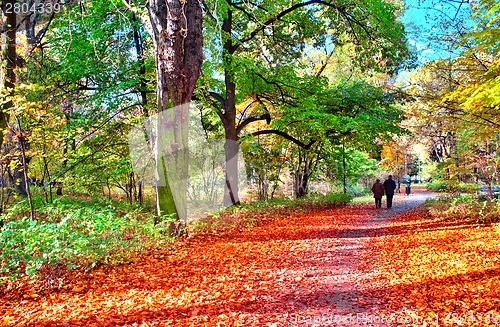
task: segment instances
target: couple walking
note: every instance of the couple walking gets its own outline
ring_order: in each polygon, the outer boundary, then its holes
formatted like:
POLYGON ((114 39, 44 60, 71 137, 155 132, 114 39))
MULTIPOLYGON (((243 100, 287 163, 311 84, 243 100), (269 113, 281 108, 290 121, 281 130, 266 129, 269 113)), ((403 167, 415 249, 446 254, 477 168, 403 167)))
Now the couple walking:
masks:
POLYGON ((378 178, 375 183, 371 189, 374 195, 375 200, 376 208, 381 208, 382 197, 385 193, 387 201, 387 208, 392 208, 392 202, 396 185, 395 181, 392 179, 392 175, 389 175, 387 180, 382 184, 378 178))

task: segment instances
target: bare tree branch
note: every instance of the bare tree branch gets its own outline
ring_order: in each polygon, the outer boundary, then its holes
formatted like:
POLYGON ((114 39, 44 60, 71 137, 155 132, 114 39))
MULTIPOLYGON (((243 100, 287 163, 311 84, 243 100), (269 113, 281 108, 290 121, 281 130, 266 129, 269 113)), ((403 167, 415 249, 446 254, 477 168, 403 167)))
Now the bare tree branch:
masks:
POLYGON ((239 134, 243 129, 245 127, 249 124, 256 121, 266 120, 266 124, 270 124, 271 120, 271 117, 269 113, 265 113, 267 114, 264 114, 259 117, 250 117, 245 119, 238 125, 236 129, 236 133, 239 134))
POLYGON ((277 130, 259 130, 261 131, 253 132, 252 135, 254 136, 271 134, 275 134, 281 136, 286 139, 296 144, 302 148, 308 151, 311 147, 316 141, 315 139, 307 144, 306 144, 298 140, 292 136, 284 132, 277 130))

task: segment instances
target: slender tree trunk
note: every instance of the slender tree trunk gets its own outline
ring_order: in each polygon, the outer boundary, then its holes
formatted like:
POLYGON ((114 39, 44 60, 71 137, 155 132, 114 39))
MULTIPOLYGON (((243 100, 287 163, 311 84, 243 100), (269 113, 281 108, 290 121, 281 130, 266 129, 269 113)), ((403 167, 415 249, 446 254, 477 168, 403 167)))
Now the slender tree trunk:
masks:
POLYGON ((17 123, 19 131, 19 135, 18 137, 21 151, 22 165, 22 173, 25 191, 27 196, 30 209, 30 219, 35 220, 35 212, 32 199, 29 182, 28 175, 28 160, 26 154, 26 144, 24 134, 22 128, 20 119, 15 115, 15 119, 17 123))
POLYGON ((347 177, 346 164, 345 147, 345 143, 343 139, 342 144, 342 157, 343 175, 343 193, 346 194, 347 192, 347 177))
POLYGON ((224 202, 225 205, 234 205, 240 203, 238 192, 239 192, 238 186, 239 182, 238 173, 238 158, 239 148, 238 137, 236 129, 236 85, 233 78, 233 74, 230 69, 232 61, 232 56, 234 53, 234 49, 231 35, 232 29, 232 11, 228 10, 227 18, 224 19, 222 29, 225 36, 225 40, 223 45, 224 49, 225 79, 225 106, 222 120, 224 125, 226 141, 225 146, 226 179, 225 183, 224 202))
MULTIPOLYGON (((1 189, 0 198, 0 214, 4 213, 3 212, 4 206, 5 186, 5 172, 6 170, 3 164, 0 163, 0 178, 1 184, 0 191, 1 189)), ((3 225, 3 220, 0 220, 0 225, 3 225)))
POLYGON ((132 14, 133 30, 133 35, 138 65, 139 65, 140 83, 139 89, 141 97, 141 102, 143 114, 145 117, 149 117, 149 113, 147 109, 147 103, 148 105, 147 96, 147 88, 146 71, 146 67, 144 59, 144 53, 142 38, 141 34, 138 27, 139 21, 136 14, 134 13, 132 14))
MULTIPOLYGON (((146 118, 150 117, 148 108, 147 89, 146 67, 144 57, 144 50, 142 38, 139 28, 140 23, 136 13, 132 13, 133 31, 133 35, 139 69, 140 81, 140 89, 139 89, 141 97, 142 115, 146 118)), ((142 181, 137 178, 134 172, 134 177, 135 182, 136 180, 134 191, 134 201, 138 202, 142 205, 143 201, 142 186, 142 181)))
POLYGON ((143 188, 142 181, 138 181, 138 196, 137 200, 142 206, 143 202, 143 188))
POLYGON ((185 199, 187 188, 187 165, 178 165, 176 180, 180 181, 175 190, 181 197, 175 201, 171 183, 173 176, 168 176, 165 155, 165 150, 172 151, 167 154, 175 156, 173 161, 187 163, 187 117, 184 110, 176 111, 174 134, 174 144, 169 145, 177 147, 177 151, 163 148, 162 139, 167 135, 161 135, 165 129, 162 112, 177 106, 188 104, 191 100, 200 72, 202 60, 202 10, 199 0, 148 0, 148 6, 149 16, 152 28, 156 60, 158 120, 156 122, 156 138, 154 146, 158 181, 156 187, 158 216, 165 215, 175 215, 177 219, 185 217, 185 199))
POLYGON ((16 25, 17 27, 16 15, 14 11, 6 12, 5 8, 8 4, 13 5, 15 0, 5 0, 0 2, 1 17, 1 34, 0 36, 1 40, 0 44, 1 48, 0 55, 0 134, 0 149, 3 143, 3 134, 7 127, 9 111, 13 106, 12 97, 16 79, 15 70, 17 64, 16 41, 16 25))

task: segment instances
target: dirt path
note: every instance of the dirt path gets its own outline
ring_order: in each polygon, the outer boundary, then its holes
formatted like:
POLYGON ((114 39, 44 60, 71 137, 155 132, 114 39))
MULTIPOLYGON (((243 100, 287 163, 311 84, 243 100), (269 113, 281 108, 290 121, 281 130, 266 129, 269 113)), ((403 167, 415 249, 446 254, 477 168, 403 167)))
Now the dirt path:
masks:
POLYGON ((408 197, 396 195, 393 210, 375 209, 373 204, 353 205, 345 208, 315 209, 308 212, 290 212, 285 215, 268 219, 265 224, 218 234, 207 234, 180 241, 170 249, 154 253, 133 264, 100 269, 66 282, 65 286, 56 292, 36 294, 27 293, 21 298, 0 298, 0 325, 13 326, 385 326, 370 323, 370 319, 376 319, 377 307, 382 304, 374 294, 374 285, 371 279, 376 272, 365 271, 360 268, 365 257, 378 254, 369 252, 370 241, 398 214, 421 203, 431 195, 424 193, 417 193, 408 197))
POLYGON ((383 318, 379 314, 379 302, 376 295, 372 292, 373 288, 372 280, 377 271, 368 272, 360 271, 359 267, 367 253, 374 231, 381 230, 397 218, 400 213, 410 210, 425 202, 425 200, 431 198, 434 194, 416 190, 411 195, 395 194, 393 208, 372 209, 373 215, 364 216, 358 221, 358 225, 346 231, 341 239, 334 262, 338 262, 339 272, 334 280, 329 284, 332 294, 335 294, 332 301, 336 308, 335 314, 325 315, 321 318, 315 317, 305 317, 301 325, 314 325, 309 323, 316 321, 316 326, 393 326, 389 323, 384 323, 383 318))

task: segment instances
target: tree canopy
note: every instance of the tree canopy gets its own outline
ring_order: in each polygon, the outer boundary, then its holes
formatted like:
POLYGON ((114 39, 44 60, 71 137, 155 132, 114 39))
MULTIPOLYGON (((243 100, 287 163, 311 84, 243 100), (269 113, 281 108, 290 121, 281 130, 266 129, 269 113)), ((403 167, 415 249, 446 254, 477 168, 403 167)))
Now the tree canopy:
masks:
MULTIPOLYGON (((159 133, 167 122, 157 119, 161 113, 193 101, 198 109, 205 140, 220 139, 224 141, 224 179, 224 199, 217 199, 228 205, 239 203, 240 166, 245 165, 250 187, 259 178, 263 185, 274 185, 276 190, 292 183, 295 197, 307 195, 311 182, 327 182, 333 185, 359 184, 363 169, 383 159, 395 136, 413 132, 428 148, 428 158, 439 162, 468 157, 461 155, 470 150, 472 159, 484 152, 490 156, 499 124, 497 117, 498 101, 498 5, 488 0, 478 1, 472 4, 448 2, 457 8, 456 15, 440 15, 450 23, 441 29, 441 20, 433 22, 438 34, 428 36, 449 54, 415 68, 414 35, 408 33, 401 19, 406 7, 399 1, 366 0, 362 1, 281 1, 253 3, 227 1, 185 2, 89 1, 64 3, 53 15, 13 15, 6 9, 16 1, 2 2, 2 116, 4 137, 2 146, 4 187, 14 189, 3 201, 14 202, 14 195, 26 196, 30 185, 40 185, 34 190, 50 203, 55 196, 104 194, 109 198, 124 196, 127 201, 143 203, 155 193, 155 212, 158 217, 174 215, 185 217, 185 196, 174 199, 177 189, 182 195, 202 189, 189 179, 188 167, 171 169, 160 148, 166 136, 159 133), (139 124, 152 124, 154 138, 145 138, 156 166, 156 175, 171 179, 163 184, 159 178, 151 189, 137 173, 129 156, 129 133, 139 124), (396 83, 397 73, 405 70, 407 86, 402 88, 396 83)), ((189 126, 181 124, 175 128, 173 148, 187 149, 189 126)), ((186 161, 188 150, 175 151, 177 163, 186 161)), ((388 162, 377 169, 400 166, 388 162)), ((187 122, 181 114, 177 122, 187 122)))

